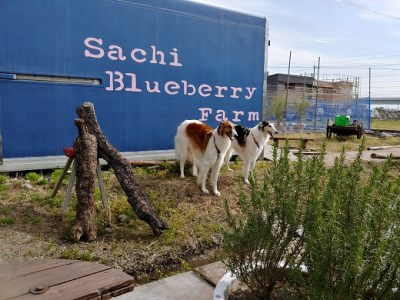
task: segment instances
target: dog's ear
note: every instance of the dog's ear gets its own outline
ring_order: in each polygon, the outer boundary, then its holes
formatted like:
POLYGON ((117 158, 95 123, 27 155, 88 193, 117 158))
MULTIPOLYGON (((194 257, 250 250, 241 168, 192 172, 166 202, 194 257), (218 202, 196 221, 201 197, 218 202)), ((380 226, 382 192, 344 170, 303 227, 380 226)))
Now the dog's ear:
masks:
POLYGON ((267 121, 264 121, 260 122, 259 126, 258 126, 260 130, 264 130, 265 127, 269 126, 269 122, 267 121))
POLYGON ((224 122, 220 122, 217 130, 218 134, 222 136, 223 134, 223 132, 224 122))

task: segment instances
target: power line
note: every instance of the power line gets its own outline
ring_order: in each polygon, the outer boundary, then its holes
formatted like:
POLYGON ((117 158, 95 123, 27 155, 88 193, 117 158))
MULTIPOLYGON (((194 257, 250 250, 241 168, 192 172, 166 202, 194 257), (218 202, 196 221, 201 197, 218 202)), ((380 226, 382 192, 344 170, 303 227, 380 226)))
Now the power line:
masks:
POLYGON ((400 20, 400 17, 395 16, 388 14, 377 11, 369 8, 358 5, 344 0, 340 0, 338 1, 348 5, 362 9, 379 15, 392 18, 396 20, 400 20))

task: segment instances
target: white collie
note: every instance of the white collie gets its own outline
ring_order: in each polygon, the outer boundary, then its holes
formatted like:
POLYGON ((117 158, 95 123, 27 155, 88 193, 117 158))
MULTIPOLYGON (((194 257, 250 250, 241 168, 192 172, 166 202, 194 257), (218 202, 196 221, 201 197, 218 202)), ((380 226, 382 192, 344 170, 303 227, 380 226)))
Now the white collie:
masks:
POLYGON ((231 170, 229 167, 229 161, 234 149, 243 162, 242 175, 245 183, 249 184, 248 176, 250 172, 255 168, 256 161, 260 155, 262 150, 264 146, 269 140, 273 136, 278 133, 273 123, 263 121, 251 129, 240 125, 236 125, 235 128, 237 135, 226 155, 225 162, 229 170, 231 170))
POLYGON ((214 195, 221 196, 217 188, 217 182, 220 170, 226 153, 230 147, 232 141, 236 135, 235 125, 229 121, 224 121, 219 124, 218 128, 214 129, 207 125, 197 120, 186 120, 179 125, 174 141, 176 157, 180 164, 180 176, 184 179, 184 170, 185 162, 191 160, 193 165, 193 175, 197 176, 197 183, 205 194, 210 194, 206 187, 206 178, 211 167, 212 169, 210 180, 214 195), (197 169, 199 169, 199 174, 197 175, 197 169))

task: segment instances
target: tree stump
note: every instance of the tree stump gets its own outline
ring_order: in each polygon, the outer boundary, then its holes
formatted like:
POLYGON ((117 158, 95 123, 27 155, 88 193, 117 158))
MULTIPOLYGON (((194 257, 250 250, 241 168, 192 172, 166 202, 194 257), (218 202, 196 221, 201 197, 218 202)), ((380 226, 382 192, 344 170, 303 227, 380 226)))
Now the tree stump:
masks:
POLYGON ((138 217, 149 224, 155 235, 159 235, 164 230, 168 228, 167 224, 163 220, 158 217, 143 191, 143 190, 135 180, 132 167, 129 161, 110 144, 105 135, 100 128, 95 113, 93 104, 89 102, 85 102, 84 104, 76 109, 78 116, 83 119, 88 127, 89 132, 96 137, 99 156, 106 160, 110 166, 114 169, 117 178, 123 190, 127 197, 130 204, 138 217))
POLYGON ((95 222, 95 215, 94 196, 96 181, 97 153, 97 141, 95 136, 90 134, 84 120, 80 119, 76 119, 75 124, 78 128, 79 136, 74 140, 73 147, 75 152, 76 172, 76 188, 75 188, 77 197, 76 218, 71 233, 71 239, 76 242, 80 240, 81 238, 88 241, 94 241, 97 237, 97 232, 95 222))

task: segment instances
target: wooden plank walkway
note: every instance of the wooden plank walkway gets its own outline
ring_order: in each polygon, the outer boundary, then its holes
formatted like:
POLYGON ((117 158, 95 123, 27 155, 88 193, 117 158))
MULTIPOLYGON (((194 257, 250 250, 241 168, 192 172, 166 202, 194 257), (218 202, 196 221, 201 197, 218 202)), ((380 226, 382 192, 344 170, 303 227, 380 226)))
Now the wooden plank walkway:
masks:
POLYGON ((73 260, 57 259, 47 259, 45 260, 37 260, 7 263, 0 264, 0 300, 6 300, 10 299, 17 300, 27 300, 36 299, 40 300, 73 299, 77 299, 81 300, 92 299, 100 300, 107 299, 129 292, 133 290, 133 277, 119 270, 100 264, 89 262, 73 260))

